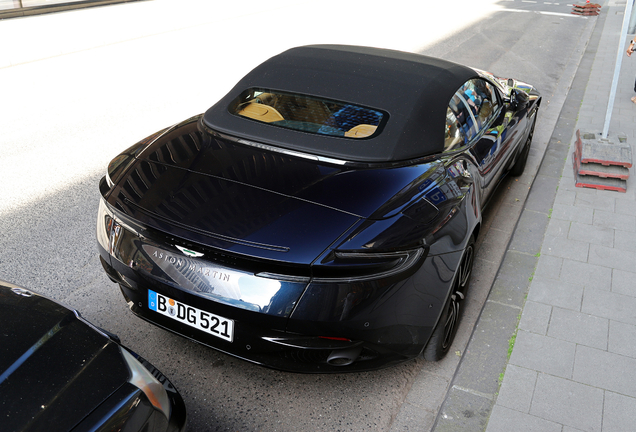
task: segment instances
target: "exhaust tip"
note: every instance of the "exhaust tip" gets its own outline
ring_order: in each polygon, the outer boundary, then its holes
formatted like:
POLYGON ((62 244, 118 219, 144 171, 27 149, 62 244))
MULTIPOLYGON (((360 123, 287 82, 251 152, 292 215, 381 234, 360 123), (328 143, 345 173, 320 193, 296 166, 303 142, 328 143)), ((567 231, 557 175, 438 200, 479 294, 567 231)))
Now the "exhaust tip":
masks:
POLYGON ((357 360, 362 350, 362 346, 353 347, 344 349, 333 350, 330 354, 327 359, 327 364, 334 366, 347 366, 351 364, 357 360))

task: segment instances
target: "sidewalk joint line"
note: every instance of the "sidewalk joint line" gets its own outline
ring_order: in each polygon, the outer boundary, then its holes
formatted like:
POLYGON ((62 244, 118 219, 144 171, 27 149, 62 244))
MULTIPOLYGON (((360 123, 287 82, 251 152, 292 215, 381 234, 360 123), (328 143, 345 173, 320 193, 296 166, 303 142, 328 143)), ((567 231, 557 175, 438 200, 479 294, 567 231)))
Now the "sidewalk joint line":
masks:
POLYGON ((457 390, 471 394, 480 397, 488 399, 494 401, 494 395, 492 395, 484 393, 474 390, 462 387, 455 385, 454 384, 452 388, 457 390))
POLYGON ((523 309, 523 307, 508 304, 494 300, 489 300, 485 301, 488 303, 492 303, 500 305, 505 306, 522 311, 523 309))

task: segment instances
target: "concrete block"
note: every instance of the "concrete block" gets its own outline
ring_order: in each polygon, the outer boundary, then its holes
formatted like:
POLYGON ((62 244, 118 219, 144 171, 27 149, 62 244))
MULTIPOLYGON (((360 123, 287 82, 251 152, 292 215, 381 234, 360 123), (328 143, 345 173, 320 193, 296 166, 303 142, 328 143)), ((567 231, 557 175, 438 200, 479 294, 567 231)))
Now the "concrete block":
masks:
POLYGON ((632 165, 632 157, 631 146, 623 141, 620 137, 610 137, 606 140, 602 140, 598 135, 591 133, 581 132, 577 129, 575 144, 576 151, 580 157, 580 163, 584 164, 589 163, 596 163, 608 166, 613 165, 622 166, 630 169, 632 165))

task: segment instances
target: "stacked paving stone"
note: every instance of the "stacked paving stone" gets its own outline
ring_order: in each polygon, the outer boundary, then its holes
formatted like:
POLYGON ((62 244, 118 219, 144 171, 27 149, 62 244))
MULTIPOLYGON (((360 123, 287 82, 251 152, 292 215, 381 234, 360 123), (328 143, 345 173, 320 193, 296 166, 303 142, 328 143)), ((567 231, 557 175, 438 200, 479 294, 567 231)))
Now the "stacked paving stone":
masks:
POLYGON ((586 4, 582 5, 573 4, 572 14, 586 16, 595 16, 599 15, 601 8, 601 4, 589 3, 589 0, 586 4))
POLYGON ((573 154, 573 162, 575 185, 579 187, 584 187, 622 192, 626 192, 627 179, 629 178, 629 169, 632 165, 632 158, 631 147, 626 142, 626 136, 618 136, 618 140, 606 140, 598 139, 594 133, 581 133, 578 129, 576 133, 575 150, 573 154))

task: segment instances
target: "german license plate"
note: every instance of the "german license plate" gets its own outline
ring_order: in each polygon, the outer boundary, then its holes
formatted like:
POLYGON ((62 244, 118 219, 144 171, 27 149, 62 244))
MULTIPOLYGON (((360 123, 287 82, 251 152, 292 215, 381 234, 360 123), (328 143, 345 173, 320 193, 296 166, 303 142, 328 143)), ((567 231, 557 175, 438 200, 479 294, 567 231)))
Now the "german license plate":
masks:
POLYGON ((149 309, 182 323, 190 326, 225 340, 232 342, 233 340, 234 321, 199 309, 185 304, 148 289, 148 305, 149 309))

